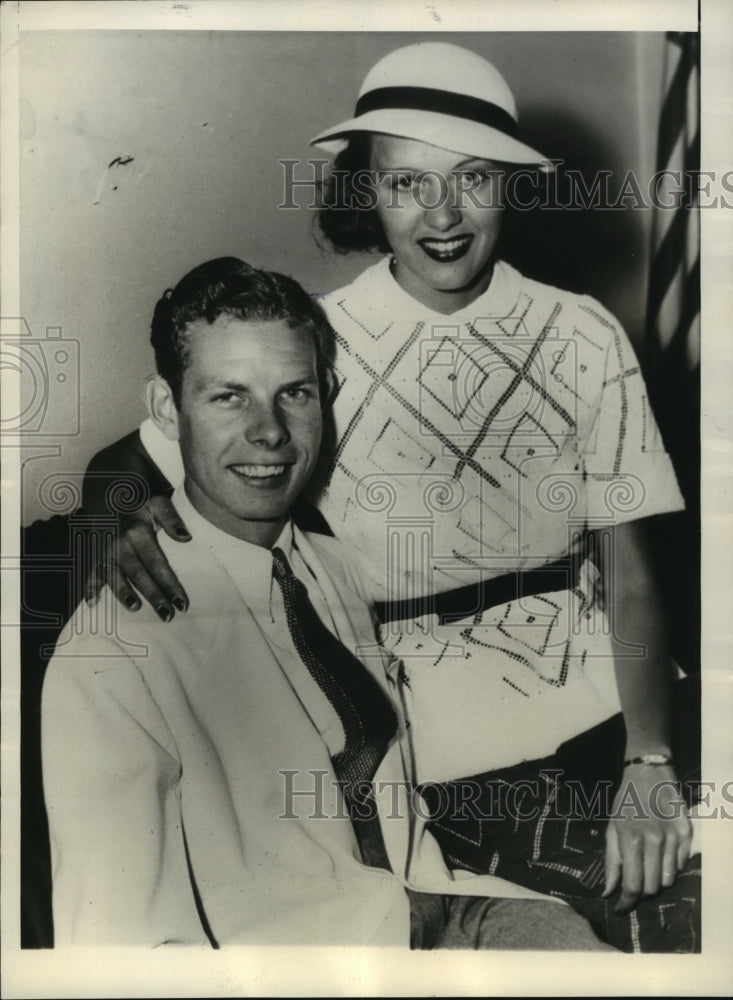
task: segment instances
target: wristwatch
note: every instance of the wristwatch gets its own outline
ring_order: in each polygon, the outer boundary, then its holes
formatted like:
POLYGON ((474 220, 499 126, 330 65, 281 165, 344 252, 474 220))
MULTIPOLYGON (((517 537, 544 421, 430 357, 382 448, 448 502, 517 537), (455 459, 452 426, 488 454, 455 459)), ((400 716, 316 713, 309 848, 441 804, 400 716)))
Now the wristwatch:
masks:
POLYGON ((645 754, 623 761, 623 767, 640 764, 645 765, 673 765, 673 760, 671 756, 663 754, 645 754))

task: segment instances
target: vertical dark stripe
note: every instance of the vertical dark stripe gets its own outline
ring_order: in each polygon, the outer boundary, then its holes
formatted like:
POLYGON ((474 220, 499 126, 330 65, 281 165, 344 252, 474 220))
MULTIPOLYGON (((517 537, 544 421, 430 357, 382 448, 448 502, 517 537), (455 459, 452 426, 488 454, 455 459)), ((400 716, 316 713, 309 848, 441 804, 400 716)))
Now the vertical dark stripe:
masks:
POLYGON ((662 302, 678 268, 685 258, 686 242, 688 226, 688 216, 686 208, 675 211, 675 216, 660 245, 652 262, 649 282, 648 321, 650 329, 656 320, 662 302))
MULTIPOLYGON (((660 307, 679 265, 686 260, 689 213, 698 212, 697 185, 693 183, 690 192, 692 196, 684 206, 675 210, 675 217, 656 252, 651 267, 648 296, 648 324, 651 332, 660 307)), ((684 162, 685 172, 699 169, 700 145, 700 133, 699 128, 686 150, 684 162)), ((699 277, 698 279, 698 302, 699 300, 699 277)))
MULTIPOLYGON (((699 119, 697 129, 692 141, 686 148, 684 168, 686 172, 699 170, 700 162, 700 140, 701 142, 699 119)), ((692 190, 694 197, 690 199, 690 208, 697 207, 698 201, 697 197, 698 191, 696 184, 692 190)))
MULTIPOLYGON (((670 166, 669 160, 677 140, 685 133, 688 88, 691 75, 697 67, 699 73, 699 40, 695 33, 670 33, 666 34, 668 43, 675 43, 681 50, 679 62, 665 98, 660 116, 657 166, 660 171, 670 166)), ((650 271, 647 301, 647 330, 649 336, 655 337, 655 325, 661 305, 680 264, 685 262, 688 237, 688 212, 698 211, 696 189, 691 198, 684 197, 682 207, 666 210, 675 212, 675 216, 660 245, 654 252, 650 271)), ((699 169, 700 149, 699 114, 699 86, 697 96, 698 120, 696 134, 684 150, 685 189, 691 172, 699 169)))
POLYGON ((683 311, 673 335, 665 352, 665 361, 680 366, 680 370, 687 368, 686 350, 689 332, 692 325, 700 310, 700 263, 699 256, 685 281, 683 311))
POLYGON ((691 49, 691 43, 696 37, 692 35, 683 40, 679 61, 665 97, 660 116, 658 139, 657 165, 660 170, 665 168, 684 123, 689 77, 694 65, 693 53, 691 49))

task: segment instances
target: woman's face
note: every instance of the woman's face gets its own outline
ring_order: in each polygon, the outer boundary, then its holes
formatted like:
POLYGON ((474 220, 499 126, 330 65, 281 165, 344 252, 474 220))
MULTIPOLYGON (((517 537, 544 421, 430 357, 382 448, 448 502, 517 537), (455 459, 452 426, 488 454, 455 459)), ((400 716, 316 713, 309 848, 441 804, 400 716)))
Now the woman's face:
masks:
POLYGON ((488 287, 492 274, 491 260, 500 232, 502 213, 500 193, 501 173, 491 161, 464 156, 420 141, 379 134, 372 137, 370 169, 376 173, 377 213, 395 259, 394 276, 403 289, 429 308, 447 314, 458 310, 471 303, 488 287))

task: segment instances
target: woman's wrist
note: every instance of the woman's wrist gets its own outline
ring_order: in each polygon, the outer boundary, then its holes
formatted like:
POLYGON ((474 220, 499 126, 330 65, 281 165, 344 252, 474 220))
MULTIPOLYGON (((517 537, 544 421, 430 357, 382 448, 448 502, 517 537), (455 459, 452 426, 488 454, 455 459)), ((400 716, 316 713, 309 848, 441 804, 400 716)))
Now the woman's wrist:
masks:
POLYGON ((628 760, 647 755, 661 755, 672 757, 673 755, 669 731, 669 725, 667 716, 655 711, 654 716, 648 712, 646 718, 637 718, 630 720, 627 713, 624 714, 626 733, 624 760, 628 760))
POLYGON ((665 766, 674 767, 674 761, 672 755, 668 753, 645 753, 623 759, 623 768, 635 766, 643 766, 652 767, 665 766))

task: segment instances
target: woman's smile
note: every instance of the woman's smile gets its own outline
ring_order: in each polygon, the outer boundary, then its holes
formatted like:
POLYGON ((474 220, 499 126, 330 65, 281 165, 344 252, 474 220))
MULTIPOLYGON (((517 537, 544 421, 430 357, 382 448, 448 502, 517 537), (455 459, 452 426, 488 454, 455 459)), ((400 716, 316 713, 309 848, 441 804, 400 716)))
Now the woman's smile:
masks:
POLYGON ((434 238, 434 237, 419 239, 418 243, 426 254, 432 259, 438 262, 449 263, 461 259, 469 250, 473 239, 472 235, 462 235, 445 239, 434 238))

